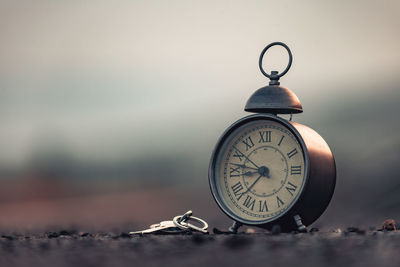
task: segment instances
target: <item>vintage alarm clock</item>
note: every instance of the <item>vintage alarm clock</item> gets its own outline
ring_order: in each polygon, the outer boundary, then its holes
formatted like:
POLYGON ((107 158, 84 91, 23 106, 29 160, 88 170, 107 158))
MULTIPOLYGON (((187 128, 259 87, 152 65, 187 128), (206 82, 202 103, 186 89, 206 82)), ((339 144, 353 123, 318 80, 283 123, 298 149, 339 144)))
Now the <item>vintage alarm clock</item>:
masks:
POLYGON ((333 155, 329 147, 322 137, 314 130, 306 126, 292 121, 291 115, 303 111, 300 101, 292 91, 280 85, 279 78, 286 74, 291 67, 292 55, 288 46, 280 42, 274 42, 264 48, 259 59, 259 66, 262 73, 270 79, 269 85, 258 89, 248 100, 245 107, 245 111, 256 113, 238 120, 226 129, 218 141, 212 154, 209 169, 209 182, 212 194, 216 202, 223 212, 235 221, 229 231, 236 232, 241 225, 256 226, 269 229, 276 225, 280 226, 281 230, 286 232, 295 230, 306 231, 306 227, 318 219, 326 209, 332 197, 336 181, 336 169, 333 155), (289 55, 289 63, 285 70, 279 74, 276 70, 267 75, 262 66, 263 56, 268 49, 276 45, 284 46, 289 55), (290 114, 290 121, 278 116, 278 114, 290 114))

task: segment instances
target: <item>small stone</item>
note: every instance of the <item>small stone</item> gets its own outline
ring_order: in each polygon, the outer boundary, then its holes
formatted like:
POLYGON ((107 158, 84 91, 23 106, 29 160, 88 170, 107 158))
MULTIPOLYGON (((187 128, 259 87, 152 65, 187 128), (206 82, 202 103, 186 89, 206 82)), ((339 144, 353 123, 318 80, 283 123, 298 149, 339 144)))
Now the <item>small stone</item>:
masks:
POLYGON ((78 234, 82 237, 85 237, 91 235, 87 232, 81 232, 78 234))
POLYGON ((59 237, 59 233, 55 232, 49 232, 51 233, 47 233, 47 237, 50 238, 55 238, 59 237))
POLYGON ((16 239, 12 236, 6 235, 2 235, 1 237, 6 239, 9 240, 13 240, 16 239))
POLYGON ((382 226, 382 230, 392 231, 396 231, 396 224, 394 220, 392 219, 388 219, 384 221, 382 226))
POLYGON ((357 232, 358 230, 358 228, 354 227, 348 227, 347 230, 347 232, 357 232))
POLYGON ((61 235, 68 236, 72 235, 72 232, 65 230, 61 230, 59 233, 60 237, 61 235))
POLYGON ((361 234, 365 234, 366 231, 362 229, 355 227, 348 227, 347 230, 348 233, 354 233, 361 234))
POLYGON ((223 231, 218 229, 214 227, 213 229, 213 233, 216 234, 230 234, 230 232, 228 231, 223 231))
POLYGON ((246 233, 249 234, 253 234, 257 232, 252 228, 248 228, 247 230, 246 228, 246 233))
POLYGON ((272 235, 279 235, 281 232, 281 227, 278 225, 273 225, 271 231, 272 235))
POLYGON ((310 233, 319 232, 319 228, 314 227, 315 228, 311 228, 310 232, 309 230, 310 233))

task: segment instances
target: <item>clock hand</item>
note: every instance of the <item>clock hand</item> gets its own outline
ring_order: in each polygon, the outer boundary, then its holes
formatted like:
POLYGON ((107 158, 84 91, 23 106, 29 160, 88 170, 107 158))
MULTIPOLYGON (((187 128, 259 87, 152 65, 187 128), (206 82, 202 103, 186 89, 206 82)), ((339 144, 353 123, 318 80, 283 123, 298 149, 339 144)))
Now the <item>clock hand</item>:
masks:
POLYGON ((251 169, 255 170, 259 170, 257 169, 259 168, 249 167, 244 164, 229 163, 232 165, 238 166, 238 167, 251 169))
POLYGON ((258 166, 245 155, 239 150, 235 147, 237 146, 233 146, 234 149, 243 156, 251 163, 257 168, 260 168, 258 166))
POLYGON ((258 171, 253 172, 249 171, 240 175, 243 176, 250 176, 254 174, 258 173, 258 171))
MULTIPOLYGON (((245 192, 241 193, 241 195, 239 198, 250 191, 259 180, 264 176, 268 178, 270 178, 269 174, 269 170, 268 168, 263 166, 263 168, 262 166, 258 172, 254 172, 253 174, 258 173, 260 173, 260 175, 248 188, 245 192)), ((244 173, 243 175, 245 175, 244 173)))
POLYGON ((243 195, 249 192, 256 183, 260 180, 263 175, 260 175, 248 188, 245 192, 240 195, 243 195))

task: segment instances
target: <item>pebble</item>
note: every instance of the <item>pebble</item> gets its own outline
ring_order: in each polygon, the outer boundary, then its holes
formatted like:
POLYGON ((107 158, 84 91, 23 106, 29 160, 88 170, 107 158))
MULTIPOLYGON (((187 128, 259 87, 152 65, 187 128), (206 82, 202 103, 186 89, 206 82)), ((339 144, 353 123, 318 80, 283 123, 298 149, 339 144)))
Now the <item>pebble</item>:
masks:
POLYGON ((246 228, 246 233, 251 234, 253 234, 257 232, 252 228, 248 228, 247 230, 246 228))
POLYGON ((6 235, 2 235, 1 237, 6 239, 9 240, 13 240, 16 238, 14 236, 6 235))
POLYGON ((394 219, 388 219, 384 221, 382 226, 382 230, 392 231, 396 231, 396 224, 394 219))
POLYGON ((355 227, 348 227, 347 230, 348 233, 354 233, 361 234, 365 234, 366 232, 365 230, 355 227))
POLYGON ((214 227, 213 229, 213 233, 216 234, 232 234, 228 231, 223 231, 218 229, 214 227))
POLYGON ((74 232, 73 231, 61 230, 59 233, 59 235, 69 236, 74 234, 74 232))
POLYGON ((47 237, 50 238, 55 238, 59 237, 59 233, 55 232, 49 232, 51 233, 47 233, 47 237))

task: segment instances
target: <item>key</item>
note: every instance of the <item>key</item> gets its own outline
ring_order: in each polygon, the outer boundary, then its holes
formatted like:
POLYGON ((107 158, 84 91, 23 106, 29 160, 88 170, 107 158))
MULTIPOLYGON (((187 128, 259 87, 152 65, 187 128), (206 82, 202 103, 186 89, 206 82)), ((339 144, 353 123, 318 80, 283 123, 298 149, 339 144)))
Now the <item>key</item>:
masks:
POLYGON ((160 231, 175 232, 183 231, 183 230, 176 227, 173 221, 163 221, 158 224, 155 224, 151 225, 149 229, 147 229, 140 231, 130 232, 128 233, 132 235, 137 234, 144 234, 160 232, 160 231))

